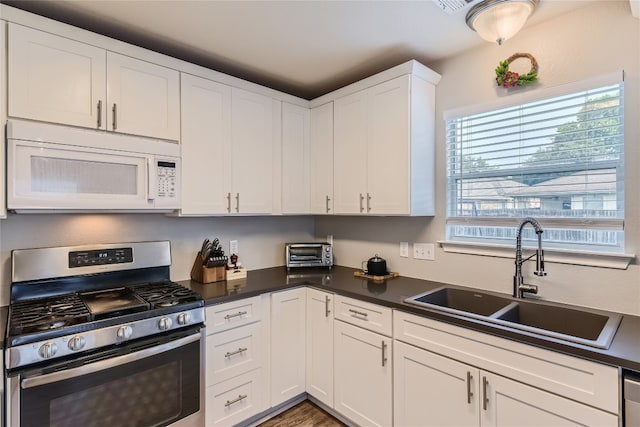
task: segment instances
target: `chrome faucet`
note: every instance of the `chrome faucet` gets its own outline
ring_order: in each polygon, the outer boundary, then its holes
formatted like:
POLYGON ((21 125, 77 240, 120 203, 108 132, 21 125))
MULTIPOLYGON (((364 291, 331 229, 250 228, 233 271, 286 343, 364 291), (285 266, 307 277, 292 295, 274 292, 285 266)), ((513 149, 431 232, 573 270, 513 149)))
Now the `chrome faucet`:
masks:
POLYGON ((534 256, 536 257, 536 269, 533 273, 538 276, 546 276, 547 273, 544 270, 544 256, 542 248, 542 235, 543 231, 538 221, 530 217, 523 219, 518 228, 516 243, 515 266, 515 270, 513 290, 513 296, 517 298, 524 298, 524 293, 538 294, 538 286, 525 284, 522 274, 522 264, 534 256), (522 230, 527 223, 533 226, 538 238, 538 247, 535 253, 524 259, 522 257, 522 230))

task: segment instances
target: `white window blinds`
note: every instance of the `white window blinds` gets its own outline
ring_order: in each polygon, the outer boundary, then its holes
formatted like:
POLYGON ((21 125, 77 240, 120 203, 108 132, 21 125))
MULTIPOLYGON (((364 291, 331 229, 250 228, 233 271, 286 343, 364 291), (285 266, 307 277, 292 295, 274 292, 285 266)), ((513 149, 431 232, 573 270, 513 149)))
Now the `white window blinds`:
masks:
POLYGON ((447 160, 447 240, 512 243, 520 218, 537 217, 545 230, 543 237, 547 246, 555 247, 619 252, 623 251, 624 189, 623 170, 624 148, 624 90, 621 82, 549 97, 513 106, 446 119, 447 160))

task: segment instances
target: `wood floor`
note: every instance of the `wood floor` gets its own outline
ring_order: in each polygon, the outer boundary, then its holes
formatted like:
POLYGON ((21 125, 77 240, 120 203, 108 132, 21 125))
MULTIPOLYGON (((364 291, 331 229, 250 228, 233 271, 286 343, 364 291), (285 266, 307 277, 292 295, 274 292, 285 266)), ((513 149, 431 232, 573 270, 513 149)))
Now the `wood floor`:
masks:
POLYGON ((259 425, 258 427, 345 427, 347 426, 330 415, 311 402, 306 400, 273 418, 259 425))

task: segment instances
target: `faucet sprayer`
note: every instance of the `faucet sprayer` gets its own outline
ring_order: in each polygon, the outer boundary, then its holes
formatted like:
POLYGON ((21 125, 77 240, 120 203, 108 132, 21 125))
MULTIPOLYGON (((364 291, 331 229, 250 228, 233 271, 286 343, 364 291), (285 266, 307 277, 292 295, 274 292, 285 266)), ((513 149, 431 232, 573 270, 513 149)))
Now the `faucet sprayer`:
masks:
POLYGON ((542 248, 542 235, 543 231, 538 221, 533 218, 528 217, 523 219, 518 228, 516 243, 515 266, 514 284, 513 291, 513 296, 517 298, 523 298, 525 293, 537 294, 539 288, 535 285, 529 285, 525 284, 522 274, 522 264, 534 256, 536 257, 536 271, 533 273, 538 276, 546 276, 544 269, 544 254, 542 248), (537 235, 538 241, 538 246, 535 253, 524 259, 522 257, 522 230, 526 224, 530 224, 534 229, 537 235))

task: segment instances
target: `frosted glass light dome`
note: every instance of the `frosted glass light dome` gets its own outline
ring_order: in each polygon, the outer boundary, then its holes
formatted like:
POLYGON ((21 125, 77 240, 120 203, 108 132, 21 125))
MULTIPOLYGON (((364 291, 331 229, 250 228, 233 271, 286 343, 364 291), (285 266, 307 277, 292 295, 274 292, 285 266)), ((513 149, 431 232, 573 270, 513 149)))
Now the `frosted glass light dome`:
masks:
POLYGON ((529 16, 533 13, 540 0, 485 0, 472 8, 468 13, 466 17, 466 22, 469 27, 475 31, 485 40, 492 42, 502 43, 516 34, 525 24, 529 16))

